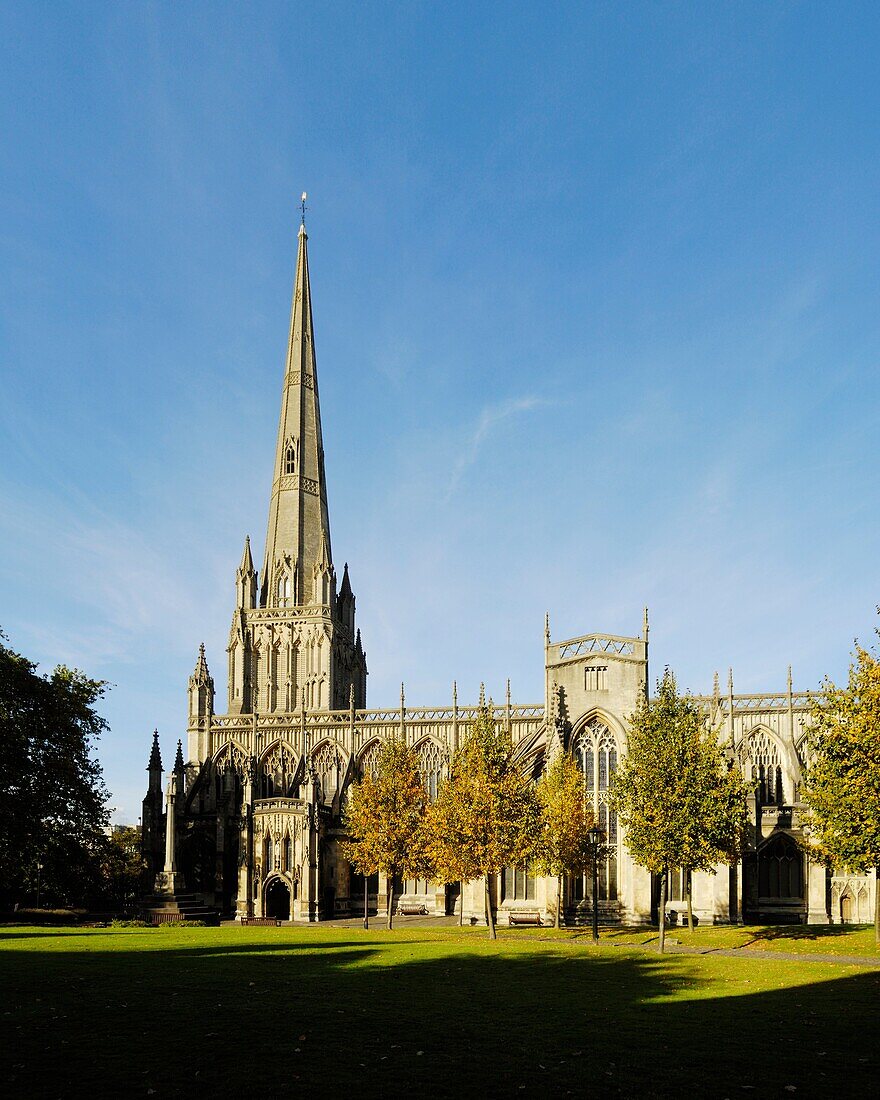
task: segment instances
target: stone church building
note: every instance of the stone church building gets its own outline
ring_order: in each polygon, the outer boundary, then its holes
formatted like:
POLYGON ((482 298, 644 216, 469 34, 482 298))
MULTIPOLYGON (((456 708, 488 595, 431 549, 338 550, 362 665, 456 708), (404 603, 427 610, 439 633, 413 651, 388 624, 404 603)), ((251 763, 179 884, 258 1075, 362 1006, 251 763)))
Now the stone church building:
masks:
MULTIPOLYGON (((160 898, 187 897, 224 914, 314 921, 363 912, 365 888, 373 910, 387 884, 354 874, 340 851, 341 811, 348 786, 372 766, 383 738, 403 737, 418 753, 427 789, 434 793, 479 707, 453 698, 433 707, 409 707, 402 692, 399 709, 366 708, 367 660, 355 617, 355 598, 346 564, 339 580, 332 552, 314 341, 306 230, 300 227, 297 262, 264 556, 257 570, 248 538, 235 576, 235 602, 226 651, 227 699, 220 714, 203 646, 189 681, 189 717, 185 756, 181 742, 164 797, 158 736, 154 736, 141 824, 147 868, 160 898)), ((732 679, 698 699, 730 758, 755 782, 748 849, 740 865, 693 877, 694 912, 700 921, 869 921, 873 910, 873 883, 866 877, 831 875, 802 855, 803 815, 799 794, 809 714, 808 694, 793 691, 790 672, 784 691, 757 695, 735 694, 732 679)), ((544 700, 523 704, 507 698, 495 708, 496 719, 508 728, 523 770, 537 777, 554 752, 574 753, 608 841, 608 856, 599 873, 598 904, 603 921, 644 922, 656 917, 660 882, 631 860, 607 794, 616 765, 627 749, 627 718, 648 689, 648 614, 638 635, 595 633, 558 641, 544 628, 544 700)), ((395 904, 403 910, 484 920, 482 883, 447 886, 422 880, 394 883, 395 904)), ((489 887, 501 925, 514 914, 551 916, 555 908, 555 881, 534 876, 522 867, 506 869, 489 887)), ((566 882, 562 907, 568 922, 590 919, 592 884, 589 877, 566 882)), ((673 873, 667 908, 681 912, 685 883, 673 873)))

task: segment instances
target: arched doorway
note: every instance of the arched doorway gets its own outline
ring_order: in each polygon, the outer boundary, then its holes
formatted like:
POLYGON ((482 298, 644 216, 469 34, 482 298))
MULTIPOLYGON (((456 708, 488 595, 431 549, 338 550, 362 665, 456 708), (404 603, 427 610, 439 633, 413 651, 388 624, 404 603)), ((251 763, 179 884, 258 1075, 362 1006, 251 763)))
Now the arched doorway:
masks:
POLYGON ((265 903, 265 915, 270 918, 285 920, 290 919, 290 891, 285 881, 279 878, 274 878, 266 888, 265 903))

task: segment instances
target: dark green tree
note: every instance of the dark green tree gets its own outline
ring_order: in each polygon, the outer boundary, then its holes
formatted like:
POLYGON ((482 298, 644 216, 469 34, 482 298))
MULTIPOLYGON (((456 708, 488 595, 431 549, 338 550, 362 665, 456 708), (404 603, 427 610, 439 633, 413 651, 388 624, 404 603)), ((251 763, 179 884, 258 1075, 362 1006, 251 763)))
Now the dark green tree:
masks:
POLYGON ((107 724, 94 708, 107 685, 60 665, 49 677, 37 673, 37 665, 5 645, 6 637, 0 633, 0 905, 26 904, 84 904, 100 885, 100 863, 106 843, 104 831, 108 819, 107 794, 93 746, 107 724))
POLYGON ((141 834, 138 828, 131 826, 116 826, 102 846, 99 859, 100 883, 101 896, 96 900, 99 905, 122 911, 133 909, 142 890, 145 864, 141 851, 141 834))

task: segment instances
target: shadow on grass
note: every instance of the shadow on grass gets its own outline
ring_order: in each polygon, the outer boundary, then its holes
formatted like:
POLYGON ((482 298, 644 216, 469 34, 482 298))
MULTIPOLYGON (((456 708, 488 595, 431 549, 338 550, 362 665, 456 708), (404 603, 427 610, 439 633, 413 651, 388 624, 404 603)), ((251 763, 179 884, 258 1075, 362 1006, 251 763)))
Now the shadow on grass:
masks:
POLYGON ((870 925, 853 925, 785 925, 752 927, 747 925, 743 927, 743 931, 749 934, 751 938, 744 946, 749 946, 766 942, 808 940, 812 942, 819 942, 825 940, 832 940, 849 936, 856 932, 869 930, 870 925))
POLYGON ((317 941, 308 932, 242 942, 215 941, 207 928, 160 940, 163 932, 129 933, 44 952, 34 947, 0 951, 0 979, 4 993, 0 1072, 9 1096, 293 1096, 308 1092, 336 1096, 508 1096, 512 1093, 632 1097, 753 1095, 787 1097, 786 1085, 795 1085, 797 1097, 840 1095, 835 1084, 844 1078, 852 1094, 871 1095, 877 1072, 875 1051, 855 1049, 852 1034, 877 1034, 880 973, 861 973, 794 987, 754 991, 772 967, 759 963, 602 954, 541 946, 386 936, 317 941))

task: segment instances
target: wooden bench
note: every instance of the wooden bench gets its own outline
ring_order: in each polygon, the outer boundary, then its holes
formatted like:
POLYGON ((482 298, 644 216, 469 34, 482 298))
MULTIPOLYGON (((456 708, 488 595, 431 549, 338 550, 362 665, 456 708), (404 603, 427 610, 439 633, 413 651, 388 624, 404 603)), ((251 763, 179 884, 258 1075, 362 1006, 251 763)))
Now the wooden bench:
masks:
POLYGON ((241 916, 240 923, 244 926, 252 925, 259 926, 273 926, 280 927, 282 924, 282 920, 278 918, 260 917, 251 917, 241 916))
POLYGON ((397 910, 398 915, 427 915, 428 911, 425 905, 421 903, 411 902, 403 902, 398 903, 397 910))
POLYGON ((529 925, 542 926, 541 913, 537 910, 512 910, 508 912, 509 925, 529 925))

